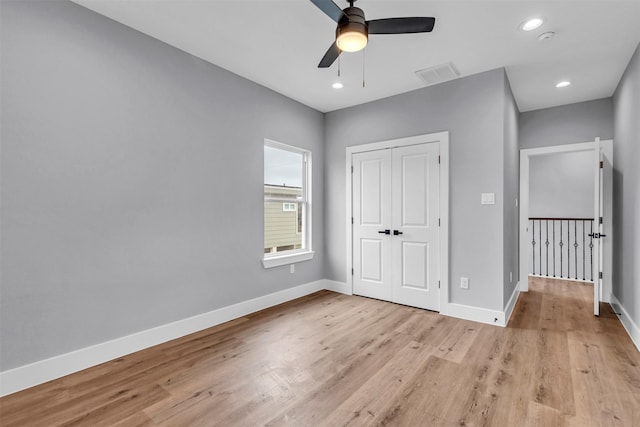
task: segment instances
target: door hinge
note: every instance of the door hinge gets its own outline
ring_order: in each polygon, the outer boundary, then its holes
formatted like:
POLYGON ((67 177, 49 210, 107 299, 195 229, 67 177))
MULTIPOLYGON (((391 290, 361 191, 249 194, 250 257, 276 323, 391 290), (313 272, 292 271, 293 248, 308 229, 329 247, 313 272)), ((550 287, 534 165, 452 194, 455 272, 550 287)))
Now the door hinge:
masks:
POLYGON ((355 218, 351 217, 351 224, 354 224, 354 219, 355 218))
POLYGON ((599 223, 602 224, 603 224, 603 217, 599 217, 599 223))
POLYGON ((441 220, 439 217, 438 221, 438 225, 440 228, 441 224, 441 220))
POLYGON ((351 166, 351 172, 353 175, 354 170, 354 166, 351 166))
POLYGON ((441 162, 441 158, 439 154, 438 159, 438 164, 442 163, 441 162))
POLYGON ((600 161, 599 166, 602 170, 604 163, 603 161, 600 161))
POLYGON ((351 272, 351 274, 354 275, 354 270, 352 267, 351 272))
POLYGON ((440 279, 438 282, 438 287, 440 290, 440 279))
POLYGON ((599 272, 599 278, 602 279, 603 277, 603 272, 599 272))

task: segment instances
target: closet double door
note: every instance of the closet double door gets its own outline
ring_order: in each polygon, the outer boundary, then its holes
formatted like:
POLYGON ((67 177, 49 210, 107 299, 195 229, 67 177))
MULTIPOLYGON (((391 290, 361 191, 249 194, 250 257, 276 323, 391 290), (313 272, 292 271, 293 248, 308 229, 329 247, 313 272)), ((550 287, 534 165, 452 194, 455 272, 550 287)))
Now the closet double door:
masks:
POLYGON ((429 143, 352 154, 352 160, 353 268, 353 290, 355 294, 431 310, 439 311, 439 143, 429 143))

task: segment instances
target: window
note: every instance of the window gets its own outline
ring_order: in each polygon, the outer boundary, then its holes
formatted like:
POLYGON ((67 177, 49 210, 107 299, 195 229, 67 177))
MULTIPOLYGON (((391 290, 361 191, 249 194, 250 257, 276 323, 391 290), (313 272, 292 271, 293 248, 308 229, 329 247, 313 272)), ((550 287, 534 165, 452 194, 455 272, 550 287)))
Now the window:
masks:
POLYGON ((264 148, 264 253, 263 264, 265 268, 273 267, 310 259, 314 256, 311 247, 311 153, 303 149, 271 141, 265 139, 264 148))

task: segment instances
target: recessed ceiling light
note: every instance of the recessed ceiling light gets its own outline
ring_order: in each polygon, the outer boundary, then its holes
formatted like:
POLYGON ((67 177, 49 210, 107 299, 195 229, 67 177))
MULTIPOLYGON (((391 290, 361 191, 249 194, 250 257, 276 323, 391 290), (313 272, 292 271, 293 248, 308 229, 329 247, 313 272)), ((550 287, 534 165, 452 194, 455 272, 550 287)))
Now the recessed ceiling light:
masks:
POLYGON ((557 88, 562 88, 567 87, 571 85, 571 82, 569 81, 560 81, 562 82, 558 82, 555 86, 557 88))
POLYGON ((336 82, 332 84, 332 88, 336 89, 340 89, 343 88, 343 84, 340 82, 336 82))
POLYGON ((544 20, 541 18, 533 18, 528 20, 521 23, 520 28, 521 30, 526 31, 530 31, 534 30, 538 28, 543 24, 544 20))

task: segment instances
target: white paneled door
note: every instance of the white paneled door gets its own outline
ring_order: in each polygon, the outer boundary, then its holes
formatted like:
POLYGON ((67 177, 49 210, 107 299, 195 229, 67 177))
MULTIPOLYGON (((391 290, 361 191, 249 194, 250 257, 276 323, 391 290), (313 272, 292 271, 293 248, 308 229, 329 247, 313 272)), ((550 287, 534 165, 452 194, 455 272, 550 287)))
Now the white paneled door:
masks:
POLYGON ((352 187, 353 205, 353 290, 356 294, 432 310, 439 310, 438 266, 439 262, 439 143, 429 143, 354 154, 352 158, 353 172, 352 187))
POLYGON ((368 297, 392 301, 392 291, 390 286, 392 265, 391 260, 391 224, 392 220, 391 203, 391 149, 353 154, 353 215, 354 221, 353 234, 353 245, 354 269, 354 293, 368 297))

